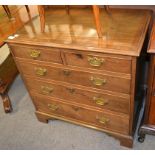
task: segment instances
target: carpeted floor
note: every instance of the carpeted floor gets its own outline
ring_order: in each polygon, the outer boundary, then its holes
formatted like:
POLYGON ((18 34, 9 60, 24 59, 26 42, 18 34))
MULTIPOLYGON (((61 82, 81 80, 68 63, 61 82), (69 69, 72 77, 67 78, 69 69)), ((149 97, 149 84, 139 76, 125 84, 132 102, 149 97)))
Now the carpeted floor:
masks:
MULTIPOLYGON (((83 127, 57 120, 48 122, 50 124, 45 124, 38 121, 34 113, 34 107, 26 89, 19 75, 13 84, 9 93, 13 106, 14 111, 10 114, 4 114, 1 98, 0 101, 0 149, 41 149, 82 149, 100 149, 105 150, 124 149, 128 149, 119 145, 119 141, 99 131, 83 127)), ((146 139, 145 139, 144 143, 138 143, 135 137, 134 145, 133 149, 155 149, 155 137, 153 136, 146 135, 146 139)))

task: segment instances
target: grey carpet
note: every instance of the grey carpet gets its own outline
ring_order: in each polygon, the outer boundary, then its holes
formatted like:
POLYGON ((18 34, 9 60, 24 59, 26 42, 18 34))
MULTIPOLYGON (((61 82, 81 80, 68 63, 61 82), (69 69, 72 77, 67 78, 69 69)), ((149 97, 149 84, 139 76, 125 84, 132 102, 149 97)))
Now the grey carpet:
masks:
MULTIPOLYGON (((71 149, 98 149, 105 150, 124 149, 128 149, 119 145, 119 141, 99 131, 76 125, 62 121, 57 120, 51 121, 47 124, 39 122, 35 116, 34 111, 35 110, 31 100, 20 76, 18 76, 12 86, 10 92, 9 90, 9 95, 13 105, 13 112, 10 114, 5 114, 3 110, 2 101, 0 97, 0 149, 38 149, 54 149, 59 150, 66 149, 70 150, 71 149)), ((135 137, 134 145, 133 149, 155 149, 155 136, 146 135, 146 139, 145 139, 144 143, 138 143, 135 137)))

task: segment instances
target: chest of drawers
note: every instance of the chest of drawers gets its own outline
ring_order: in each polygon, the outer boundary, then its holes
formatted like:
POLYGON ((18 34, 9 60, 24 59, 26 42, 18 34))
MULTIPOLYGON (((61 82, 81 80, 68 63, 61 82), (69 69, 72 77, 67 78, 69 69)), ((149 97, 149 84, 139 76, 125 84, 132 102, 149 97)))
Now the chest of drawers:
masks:
POLYGON ((119 139, 122 145, 132 147, 136 116, 136 106, 134 101, 137 89, 136 85, 138 74, 137 69, 143 44, 148 27, 151 15, 149 11, 144 10, 140 11, 136 10, 130 10, 127 12, 124 10, 111 9, 113 19, 107 15, 103 9, 101 18, 103 18, 105 22, 103 22, 103 38, 99 39, 93 23, 91 23, 92 14, 90 10, 83 10, 76 12, 78 10, 72 10, 72 19, 68 18, 62 10, 51 11, 46 18, 47 23, 45 33, 41 33, 37 25, 39 19, 36 18, 22 28, 18 33, 19 36, 7 41, 13 56, 35 106, 37 119, 43 122, 47 122, 51 119, 58 119, 81 125, 103 131, 119 139), (64 21, 60 21, 60 14, 64 21), (84 14, 90 15, 86 17, 84 14), (36 27, 31 26, 36 24, 36 27))

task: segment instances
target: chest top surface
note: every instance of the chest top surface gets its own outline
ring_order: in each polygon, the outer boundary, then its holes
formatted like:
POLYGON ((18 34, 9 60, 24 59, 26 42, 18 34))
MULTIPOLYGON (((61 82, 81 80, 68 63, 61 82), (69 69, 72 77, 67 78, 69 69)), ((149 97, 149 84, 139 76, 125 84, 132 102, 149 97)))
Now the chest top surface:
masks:
POLYGON ((149 45, 148 49, 148 53, 155 53, 155 21, 154 21, 151 34, 149 45))
POLYGON ((120 9, 110 9, 110 13, 107 13, 104 9, 100 9, 101 12, 100 19, 102 27, 102 34, 103 34, 102 38, 98 38, 93 15, 92 9, 70 9, 70 15, 67 14, 64 9, 49 9, 46 13, 45 24, 46 22, 45 29, 45 33, 41 33, 40 20, 39 16, 36 17, 22 27, 17 33, 19 36, 13 39, 9 39, 5 41, 9 43, 13 43, 31 45, 45 46, 52 47, 66 48, 82 50, 86 51, 87 50, 95 51, 105 53, 109 53, 126 55, 133 56, 139 56, 141 51, 141 50, 151 17, 151 11, 145 10, 120 9))

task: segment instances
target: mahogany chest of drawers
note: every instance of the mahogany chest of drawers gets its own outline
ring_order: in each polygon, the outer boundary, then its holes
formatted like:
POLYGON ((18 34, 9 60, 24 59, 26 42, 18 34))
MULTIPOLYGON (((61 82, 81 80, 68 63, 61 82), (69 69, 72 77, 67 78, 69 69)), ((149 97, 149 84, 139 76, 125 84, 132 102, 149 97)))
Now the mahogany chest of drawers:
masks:
POLYGON ((132 147, 136 116, 136 106, 134 101, 137 89, 136 85, 138 76, 137 70, 142 49, 151 16, 150 11, 144 10, 125 10, 111 9, 111 16, 107 15, 103 9, 101 14, 103 29, 103 37, 99 39, 96 32, 95 25, 92 21, 93 15, 90 10, 71 10, 72 18, 70 18, 61 10, 52 10, 47 14, 46 21, 45 33, 40 33, 39 19, 35 18, 21 29, 16 37, 6 40, 9 46, 16 63, 36 108, 36 115, 38 119, 43 122, 48 122, 48 120, 54 118, 89 127, 103 131, 119 139, 122 145, 132 147))

